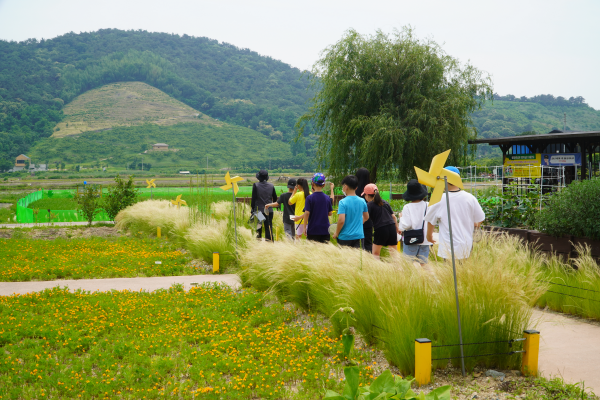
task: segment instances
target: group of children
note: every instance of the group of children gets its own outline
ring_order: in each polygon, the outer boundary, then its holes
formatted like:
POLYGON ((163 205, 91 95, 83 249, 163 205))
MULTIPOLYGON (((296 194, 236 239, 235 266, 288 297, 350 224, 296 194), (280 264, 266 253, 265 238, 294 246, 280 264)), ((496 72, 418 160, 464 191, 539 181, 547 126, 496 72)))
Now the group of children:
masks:
MULTIPOLYGON (((262 169, 257 175, 258 182, 253 185, 251 207, 253 212, 262 211, 266 214, 263 227, 257 231, 259 239, 264 227, 266 240, 272 240, 273 208, 283 206, 283 220, 285 233, 290 239, 305 237, 309 240, 324 243, 336 237, 338 245, 369 250, 378 259, 383 247, 388 247, 392 255, 396 250, 399 238, 404 233, 403 252, 423 265, 427 263, 430 246, 434 243, 432 235, 434 225, 440 225, 440 233, 445 227, 447 216, 444 220, 445 201, 440 202, 430 208, 425 200, 428 194, 426 188, 416 180, 409 181, 403 199, 410 202, 404 206, 399 221, 388 202, 383 200, 376 184, 368 183, 359 189, 359 177, 352 175, 346 176, 341 182, 344 198, 339 201, 337 224, 330 229, 329 217, 333 214, 334 194, 334 184, 330 183, 330 196, 324 193, 326 179, 322 173, 315 174, 310 181, 304 178, 289 179, 287 186, 289 191, 277 197, 273 184, 267 182, 269 173, 262 169), (373 249, 366 249, 367 244, 373 249)), ((474 205, 470 194, 450 189, 450 193, 459 193, 457 199, 466 202, 470 218, 461 218, 454 223, 468 231, 468 224, 474 225, 471 220, 483 221, 484 215, 476 200, 474 205)), ((453 231, 455 237, 454 242, 459 244, 459 252, 464 253, 466 248, 472 245, 472 225, 471 228, 471 244, 468 243, 468 234, 453 231)), ((441 258, 448 258, 444 249, 440 248, 441 258)), ((440 238, 444 241, 447 235, 441 233, 440 238)), ((459 204, 458 210, 466 208, 459 204)))

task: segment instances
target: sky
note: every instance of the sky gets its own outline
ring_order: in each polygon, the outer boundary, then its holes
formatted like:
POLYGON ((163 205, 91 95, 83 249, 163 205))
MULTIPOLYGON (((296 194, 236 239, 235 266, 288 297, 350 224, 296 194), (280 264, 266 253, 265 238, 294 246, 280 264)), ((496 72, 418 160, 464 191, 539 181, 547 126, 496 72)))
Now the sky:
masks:
POLYGON ((267 55, 301 69, 311 69, 323 50, 338 41, 349 28, 366 35, 373 34, 379 29, 388 33, 409 25, 414 28, 416 36, 436 40, 447 53, 463 62, 468 62, 491 75, 495 92, 503 95, 512 94, 518 97, 545 94, 567 97, 583 96, 589 105, 600 110, 600 29, 596 26, 600 12, 599 0, 505 0, 501 1, 481 0, 393 0, 345 1, 315 0, 222 0, 218 1, 186 0, 0 0, 0 39, 20 41, 30 38, 48 39, 70 32, 87 32, 105 28, 134 29, 208 37, 267 55))

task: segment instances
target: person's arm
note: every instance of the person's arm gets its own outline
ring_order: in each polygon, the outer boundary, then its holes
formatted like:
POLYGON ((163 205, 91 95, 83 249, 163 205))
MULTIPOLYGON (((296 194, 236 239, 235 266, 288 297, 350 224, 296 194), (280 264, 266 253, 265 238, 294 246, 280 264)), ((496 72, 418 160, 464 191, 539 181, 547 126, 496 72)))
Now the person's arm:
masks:
POLYGON ((270 203, 266 205, 265 204, 265 208, 269 208, 272 207, 276 208, 279 207, 280 204, 277 202, 272 202, 274 203, 270 203))
POLYGON ((433 244, 437 243, 433 240, 434 225, 428 222, 427 225, 427 241, 433 244))
POLYGON ((297 185, 296 185, 293 190, 292 195, 291 194, 289 201, 288 199, 288 204, 290 205, 294 205, 296 203, 296 199, 295 196, 297 192, 297 185))
POLYGON ((256 206, 257 194, 256 184, 253 184, 252 188, 251 205, 251 212, 255 211, 256 206))
MULTIPOLYGON (((333 205, 335 201, 334 188, 335 186, 333 182, 331 182, 330 185, 330 197, 332 205, 333 205)), ((331 216, 331 212, 329 215, 331 216)))
POLYGON ((399 229, 398 221, 395 215, 396 214, 392 214, 392 217, 394 221, 396 228, 397 233, 400 234, 403 232, 399 229))
POLYGON ((409 209, 405 206, 403 209, 402 213, 400 214, 399 229, 401 231, 409 230, 412 229, 412 223, 410 215, 409 209))
POLYGON ((303 232, 303 236, 306 236, 307 234, 307 230, 308 220, 310 215, 310 211, 305 211, 303 215, 304 220, 303 223, 304 227, 303 232))
POLYGON ((485 219, 485 214, 476 198, 475 199, 474 221, 475 221, 474 226, 475 228, 479 228, 482 224, 485 219))
POLYGON ((363 212, 363 225, 369 218, 369 213, 367 212, 363 212))
POLYGON ((339 235, 344 225, 345 221, 345 214, 339 214, 338 217, 338 219, 336 231, 333 236, 335 238, 337 238, 339 235))
POLYGON ((272 200, 274 202, 276 202, 278 197, 274 186, 273 185, 272 200))

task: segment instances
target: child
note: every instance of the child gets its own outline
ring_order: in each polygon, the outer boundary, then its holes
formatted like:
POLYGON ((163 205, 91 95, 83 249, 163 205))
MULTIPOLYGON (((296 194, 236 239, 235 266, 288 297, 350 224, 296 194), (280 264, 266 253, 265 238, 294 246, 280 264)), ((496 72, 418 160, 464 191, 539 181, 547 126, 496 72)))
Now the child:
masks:
MULTIPOLYGON (((424 229, 424 220, 428 204, 422 200, 427 196, 427 191, 425 187, 419 183, 417 179, 413 179, 408 182, 406 191, 403 195, 403 200, 410 201, 410 203, 406 204, 403 208, 400 219, 400 230, 404 231, 420 229, 424 229)), ((427 264, 430 250, 431 243, 424 236, 424 242, 417 244, 403 244, 403 253, 407 256, 416 258, 423 268, 427 264)), ((423 232, 426 236, 426 227, 423 232)))
POLYGON ((265 230, 265 240, 272 240, 272 229, 273 210, 270 208, 266 208, 267 204, 274 202, 277 198, 276 192, 273 184, 268 182, 267 182, 269 178, 267 170, 261 170, 255 175, 259 182, 253 184, 252 190, 251 207, 252 212, 264 212, 266 219, 261 228, 257 229, 257 238, 261 239, 263 226, 265 230))
POLYGON ((284 231, 287 236, 293 241, 295 237, 295 231, 294 220, 290 219, 290 216, 295 216, 295 205, 290 205, 289 200, 291 197, 297 184, 296 179, 292 178, 288 180, 287 188, 288 186, 288 192, 280 195, 276 202, 271 203, 266 205, 267 208, 274 207, 278 207, 283 204, 283 221, 284 231))
MULTIPOLYGON (((329 226, 330 226, 329 219, 333 212, 332 203, 332 199, 322 192, 325 185, 325 176, 321 173, 316 173, 312 179, 312 185, 313 193, 306 198, 305 206, 305 210, 303 218, 304 232, 309 240, 322 243, 326 243, 330 241, 329 226)), ((331 197, 333 197, 333 184, 331 187, 331 197)))
POLYGON ((364 189, 365 198, 368 202, 368 214, 373 223, 374 231, 374 236, 372 252, 375 258, 379 259, 382 246, 387 246, 391 253, 396 251, 397 241, 398 225, 397 220, 390 205, 382 200, 376 184, 368 184, 364 189))
POLYGON ((306 198, 311 194, 309 190, 308 183, 307 179, 303 178, 299 178, 295 187, 288 202, 290 206, 295 206, 295 215, 294 219, 296 226, 296 238, 300 239, 305 232, 305 226, 303 222, 305 203, 306 198))
POLYGON ((337 229, 333 237, 337 239, 338 245, 356 248, 361 248, 361 241, 364 237, 363 224, 369 219, 369 215, 366 200, 357 196, 355 192, 358 185, 358 179, 353 175, 348 175, 342 181, 342 190, 346 197, 339 201, 337 229))

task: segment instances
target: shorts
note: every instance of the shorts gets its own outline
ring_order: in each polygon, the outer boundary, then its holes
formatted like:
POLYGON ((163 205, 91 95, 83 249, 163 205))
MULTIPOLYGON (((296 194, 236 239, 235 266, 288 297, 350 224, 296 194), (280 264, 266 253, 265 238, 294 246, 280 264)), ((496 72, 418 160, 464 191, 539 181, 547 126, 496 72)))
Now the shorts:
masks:
POLYGON ((305 225, 303 224, 297 224, 295 230, 296 228, 296 235, 299 236, 300 236, 305 233, 305 225))
POLYGON ((307 235, 307 239, 311 241, 313 241, 321 243, 325 243, 330 242, 330 235, 328 234, 326 235, 307 235))
POLYGON ((375 229, 374 233, 374 237, 373 244, 380 246, 396 246, 398 241, 397 237, 396 224, 392 224, 384 226, 375 229))
POLYGON ((429 256, 430 250, 430 245, 409 245, 403 244, 403 253, 407 256, 411 258, 415 258, 422 264, 427 264, 429 256))
POLYGON ((343 246, 355 248, 361 248, 361 245, 362 239, 346 240, 344 240, 338 239, 337 242, 340 246, 343 246))

